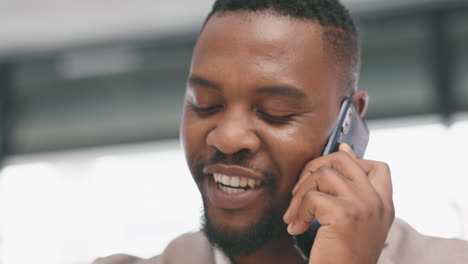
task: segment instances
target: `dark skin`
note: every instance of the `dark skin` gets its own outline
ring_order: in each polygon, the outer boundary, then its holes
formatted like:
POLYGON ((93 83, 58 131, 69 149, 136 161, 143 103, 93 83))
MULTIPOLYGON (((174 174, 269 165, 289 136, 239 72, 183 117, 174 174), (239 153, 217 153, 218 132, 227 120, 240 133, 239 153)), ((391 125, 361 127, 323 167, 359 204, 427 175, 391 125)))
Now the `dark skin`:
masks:
MULTIPOLYGON (((310 256, 310 263, 376 263, 394 217, 391 182, 389 169, 384 163, 360 159, 344 144, 337 153, 319 157, 336 120, 342 100, 353 93, 343 88, 336 72, 339 68, 325 52, 327 43, 322 38, 323 27, 312 21, 296 20, 276 15, 241 12, 231 12, 213 16, 202 31, 194 51, 187 90, 181 132, 181 137, 189 168, 208 159, 217 151, 230 155, 243 151, 249 153, 249 164, 261 171, 271 171, 277 175, 275 187, 265 191, 259 198, 241 208, 230 210, 215 205, 208 200, 205 210, 217 229, 243 232, 259 219, 267 208, 278 207, 285 212, 283 219, 289 226, 282 236, 271 241, 251 255, 244 257, 230 256, 237 264, 258 263, 303 263, 293 247, 288 234, 302 234, 316 217, 322 225, 310 256)), ((367 94, 360 92, 352 94, 352 99, 362 113, 366 107, 367 94)), ((210 175, 206 175, 196 182, 201 192, 205 197, 209 187, 210 175)))

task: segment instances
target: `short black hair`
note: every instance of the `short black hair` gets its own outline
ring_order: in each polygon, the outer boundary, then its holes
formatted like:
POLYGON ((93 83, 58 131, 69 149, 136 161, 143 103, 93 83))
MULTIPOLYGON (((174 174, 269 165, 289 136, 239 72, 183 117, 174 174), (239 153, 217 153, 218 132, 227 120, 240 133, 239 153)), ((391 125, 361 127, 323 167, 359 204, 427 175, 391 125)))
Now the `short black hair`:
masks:
POLYGON ((340 70, 340 77, 344 89, 348 92, 348 96, 356 90, 358 80, 360 64, 360 53, 358 41, 358 33, 354 22, 348 10, 337 0, 216 0, 211 11, 205 20, 205 25, 211 17, 216 14, 221 15, 226 12, 244 11, 253 12, 269 12, 273 14, 289 17, 295 19, 317 21, 324 28, 323 35, 326 45, 326 51, 333 60, 338 64, 343 65, 340 70))

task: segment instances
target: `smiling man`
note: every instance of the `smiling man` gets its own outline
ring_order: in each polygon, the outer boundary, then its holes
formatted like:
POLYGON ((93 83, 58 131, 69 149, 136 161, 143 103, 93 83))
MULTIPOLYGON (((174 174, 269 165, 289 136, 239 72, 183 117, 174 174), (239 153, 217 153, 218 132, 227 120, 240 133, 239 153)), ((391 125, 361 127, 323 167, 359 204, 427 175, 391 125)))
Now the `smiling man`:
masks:
POLYGON ((315 218, 322 223, 309 256, 309 263, 360 263, 453 263, 467 257, 466 246, 462 241, 427 238, 418 234, 403 222, 394 220, 390 171, 385 163, 361 159, 347 145, 342 144, 336 153, 320 156, 334 126, 343 100, 349 96, 363 115, 367 104, 367 93, 357 91, 359 56, 356 29, 348 12, 337 0, 292 0, 288 1, 246 0, 220 0, 215 2, 212 12, 208 16, 195 47, 187 83, 183 118, 181 128, 181 138, 189 168, 202 196, 204 207, 202 232, 187 234, 174 240, 161 255, 147 260, 121 255, 100 259, 95 263, 237 263, 305 263, 294 247, 292 236, 305 232, 315 218))

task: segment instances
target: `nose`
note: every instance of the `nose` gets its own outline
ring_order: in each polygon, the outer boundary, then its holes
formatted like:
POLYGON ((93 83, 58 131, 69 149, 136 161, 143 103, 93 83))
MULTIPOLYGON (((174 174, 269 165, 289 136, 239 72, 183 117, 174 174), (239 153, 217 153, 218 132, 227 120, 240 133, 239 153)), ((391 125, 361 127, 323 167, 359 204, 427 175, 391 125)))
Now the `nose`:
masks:
POLYGON ((260 140, 253 127, 246 113, 237 112, 239 113, 225 113, 223 117, 218 122, 215 128, 208 133, 206 140, 207 144, 214 147, 223 153, 228 154, 233 154, 242 151, 247 151, 250 153, 254 153, 258 151, 261 145, 260 140))

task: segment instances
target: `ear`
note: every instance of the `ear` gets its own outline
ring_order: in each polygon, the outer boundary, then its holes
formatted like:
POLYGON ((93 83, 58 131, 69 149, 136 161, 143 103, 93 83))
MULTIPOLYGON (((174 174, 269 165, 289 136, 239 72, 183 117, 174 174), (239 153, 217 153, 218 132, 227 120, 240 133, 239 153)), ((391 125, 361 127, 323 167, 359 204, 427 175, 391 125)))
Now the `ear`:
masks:
POLYGON ((357 109, 360 113, 362 117, 364 116, 367 110, 368 102, 369 98, 367 93, 363 91, 359 91, 351 96, 351 98, 357 109))

